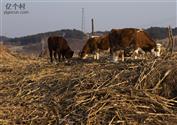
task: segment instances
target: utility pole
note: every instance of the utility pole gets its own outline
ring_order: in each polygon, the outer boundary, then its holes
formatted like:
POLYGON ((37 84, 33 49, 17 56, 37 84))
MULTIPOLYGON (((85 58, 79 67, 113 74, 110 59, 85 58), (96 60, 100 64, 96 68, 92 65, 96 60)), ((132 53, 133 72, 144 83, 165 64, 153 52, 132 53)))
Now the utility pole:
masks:
POLYGON ((82 17, 81 30, 83 32, 85 32, 85 15, 84 8, 82 8, 82 17))
POLYGON ((94 19, 92 17, 91 21, 92 27, 92 37, 94 34, 94 19))

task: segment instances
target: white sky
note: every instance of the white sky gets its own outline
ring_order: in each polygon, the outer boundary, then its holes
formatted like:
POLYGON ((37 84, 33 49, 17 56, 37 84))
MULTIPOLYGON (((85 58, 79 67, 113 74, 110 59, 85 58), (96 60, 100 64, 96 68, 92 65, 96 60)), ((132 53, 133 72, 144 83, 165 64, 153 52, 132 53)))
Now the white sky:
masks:
POLYGON ((139 1, 131 0, 97 0, 96 1, 80 0, 23 0, 15 2, 17 3, 26 3, 26 8, 29 12, 29 14, 18 14, 4 15, 4 11, 6 10, 5 5, 8 3, 15 3, 13 2, 7 2, 7 0, 2 0, 0 5, 2 9, 0 19, 1 27, 1 35, 11 37, 17 37, 39 33, 64 29, 76 29, 81 30, 81 8, 84 8, 85 12, 85 31, 90 33, 91 29, 91 18, 95 19, 95 31, 101 30, 102 31, 109 30, 113 28, 121 28, 130 27, 147 28, 153 26, 165 27, 169 25, 176 28, 177 6, 176 0, 156 0, 152 1, 143 0, 139 1))

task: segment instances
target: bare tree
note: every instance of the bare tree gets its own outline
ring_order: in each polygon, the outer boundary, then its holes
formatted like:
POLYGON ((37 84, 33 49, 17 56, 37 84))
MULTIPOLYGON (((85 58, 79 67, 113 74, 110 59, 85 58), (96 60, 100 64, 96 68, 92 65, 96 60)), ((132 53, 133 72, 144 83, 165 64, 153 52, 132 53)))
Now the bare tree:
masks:
POLYGON ((174 42, 172 30, 170 26, 168 28, 168 34, 169 42, 167 48, 168 51, 172 53, 173 51, 174 42))

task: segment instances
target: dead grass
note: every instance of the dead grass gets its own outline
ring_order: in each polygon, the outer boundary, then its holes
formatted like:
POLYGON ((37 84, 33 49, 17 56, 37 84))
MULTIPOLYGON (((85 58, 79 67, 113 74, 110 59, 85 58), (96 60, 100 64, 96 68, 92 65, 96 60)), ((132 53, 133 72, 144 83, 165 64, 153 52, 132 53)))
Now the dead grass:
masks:
POLYGON ((137 60, 128 60, 125 62, 113 63, 109 62, 104 58, 99 61, 88 60, 84 61, 75 58, 68 62, 61 62, 57 64, 51 64, 45 59, 38 59, 33 57, 14 55, 4 50, 6 52, 10 54, 10 56, 6 56, 7 59, 1 59, 0 64, 0 124, 6 125, 13 124, 55 124, 68 125, 77 124, 86 125, 117 124, 124 125, 128 124, 132 125, 141 124, 149 125, 164 124, 177 124, 176 94, 177 88, 177 54, 169 55, 161 59, 137 60))

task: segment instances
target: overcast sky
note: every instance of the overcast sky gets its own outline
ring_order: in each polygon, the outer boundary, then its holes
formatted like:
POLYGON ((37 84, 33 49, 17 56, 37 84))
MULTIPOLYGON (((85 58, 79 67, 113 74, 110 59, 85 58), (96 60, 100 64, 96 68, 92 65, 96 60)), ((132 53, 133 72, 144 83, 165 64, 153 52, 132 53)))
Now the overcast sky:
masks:
POLYGON ((86 0, 30 0, 22 0, 15 3, 25 3, 25 10, 30 12, 27 14, 11 14, 7 15, 3 12, 7 10, 5 6, 9 3, 13 3, 15 2, 10 2, 6 0, 1 0, 1 31, 1 35, 11 37, 17 37, 39 33, 44 32, 53 31, 63 29, 76 29, 81 30, 82 15, 81 10, 83 7, 85 11, 85 31, 90 33, 91 29, 91 18, 95 18, 95 30, 103 31, 112 29, 113 28, 121 28, 130 27, 147 28, 153 26, 165 27, 169 25, 176 28, 177 18, 176 20, 177 14, 177 5, 176 0, 152 0, 151 2, 148 0, 110 0, 98 0, 94 1, 86 0))

